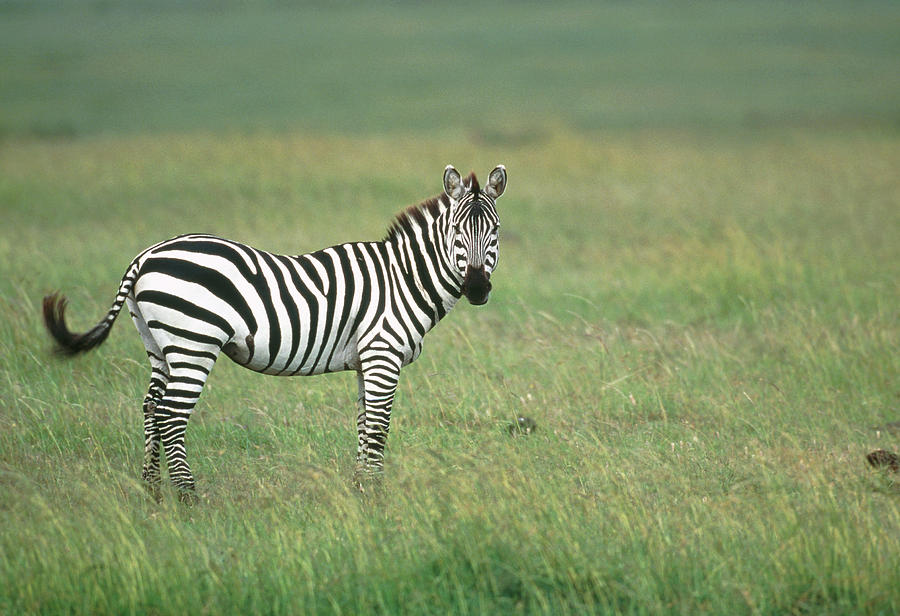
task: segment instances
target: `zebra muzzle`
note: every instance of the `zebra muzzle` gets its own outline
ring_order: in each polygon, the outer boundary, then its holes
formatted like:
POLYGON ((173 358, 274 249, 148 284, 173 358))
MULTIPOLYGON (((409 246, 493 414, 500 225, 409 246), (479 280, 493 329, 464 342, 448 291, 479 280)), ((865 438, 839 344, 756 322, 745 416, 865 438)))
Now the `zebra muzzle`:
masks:
POLYGON ((488 274, 483 266, 477 267, 469 265, 461 288, 462 293, 472 305, 484 305, 488 300, 492 286, 488 274))

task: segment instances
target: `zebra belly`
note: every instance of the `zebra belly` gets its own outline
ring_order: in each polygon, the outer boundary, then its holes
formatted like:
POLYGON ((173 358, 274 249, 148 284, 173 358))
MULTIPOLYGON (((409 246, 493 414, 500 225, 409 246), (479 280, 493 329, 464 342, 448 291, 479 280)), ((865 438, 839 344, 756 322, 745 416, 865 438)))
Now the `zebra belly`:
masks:
POLYGON ((283 376, 292 376, 297 375, 306 376, 348 370, 359 370, 360 364, 356 336, 328 346, 313 347, 307 352, 306 345, 309 340, 301 340, 295 349, 292 344, 270 359, 267 347, 269 341, 267 336, 259 336, 247 335, 242 338, 237 337, 223 346, 223 353, 237 363, 249 369, 265 374, 283 376))

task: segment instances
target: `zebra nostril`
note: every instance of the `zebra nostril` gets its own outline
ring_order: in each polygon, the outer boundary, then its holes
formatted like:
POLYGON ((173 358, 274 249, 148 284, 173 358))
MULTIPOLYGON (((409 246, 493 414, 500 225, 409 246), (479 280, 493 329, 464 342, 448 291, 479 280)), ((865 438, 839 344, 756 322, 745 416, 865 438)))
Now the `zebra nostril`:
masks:
POLYGON ((476 267, 470 265, 467 268, 461 291, 473 305, 480 305, 486 303, 492 287, 489 279, 490 275, 485 269, 484 266, 476 267))

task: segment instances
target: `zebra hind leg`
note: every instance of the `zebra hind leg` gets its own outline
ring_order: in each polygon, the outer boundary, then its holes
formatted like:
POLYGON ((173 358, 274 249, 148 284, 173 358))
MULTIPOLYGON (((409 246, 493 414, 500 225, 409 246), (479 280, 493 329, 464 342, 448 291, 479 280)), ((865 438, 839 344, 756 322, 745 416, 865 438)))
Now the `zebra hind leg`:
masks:
POLYGON ((126 301, 132 320, 142 339, 151 365, 151 375, 149 387, 142 403, 144 432, 144 450, 142 470, 142 478, 150 494, 158 503, 161 499, 160 488, 161 479, 160 464, 160 437, 156 421, 156 410, 165 392, 169 379, 169 368, 163 356, 163 352, 153 335, 139 307, 132 296, 127 296, 126 301))
POLYGON ((193 502, 195 485, 193 474, 187 460, 185 446, 185 432, 188 421, 210 372, 226 340, 172 326, 159 319, 160 314, 149 312, 140 304, 128 298, 128 305, 134 322, 144 342, 153 370, 150 387, 144 402, 145 451, 142 475, 154 493, 160 482, 160 444, 164 452, 170 478, 183 502, 193 502))
POLYGON ((150 355, 151 363, 153 367, 153 374, 149 388, 143 403, 144 435, 144 453, 142 471, 142 478, 152 496, 158 503, 161 499, 160 486, 161 481, 160 462, 160 436, 156 420, 156 409, 164 394, 168 378, 168 368, 162 360, 150 355))
POLYGON ((202 352, 191 358, 191 362, 179 361, 168 361, 171 370, 170 379, 163 396, 156 406, 154 414, 155 426, 164 451, 170 478, 178 492, 179 500, 188 503, 195 502, 195 480, 186 456, 185 437, 187 424, 210 371, 215 360, 215 353, 202 352))

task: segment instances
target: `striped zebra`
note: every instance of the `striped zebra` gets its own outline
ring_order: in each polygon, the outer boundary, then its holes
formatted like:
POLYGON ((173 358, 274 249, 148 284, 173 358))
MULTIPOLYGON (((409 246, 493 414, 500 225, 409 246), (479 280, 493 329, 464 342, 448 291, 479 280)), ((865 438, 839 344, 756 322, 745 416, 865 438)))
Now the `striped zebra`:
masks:
POLYGON ((453 166, 445 167, 442 194, 398 213, 383 241, 346 243, 299 256, 276 255, 211 235, 182 235, 147 248, 129 264, 106 318, 84 334, 70 333, 65 321, 66 299, 57 293, 43 298, 44 322, 62 353, 72 355, 93 349, 105 340, 122 306, 126 304, 147 351, 151 367, 150 385, 143 401, 144 447, 142 478, 159 499, 161 445, 171 478, 182 500, 191 500, 195 483, 186 455, 184 430, 220 351, 240 365, 265 374, 288 376, 351 370, 357 371, 358 392, 356 485, 364 490, 368 478, 381 475, 392 406, 400 369, 421 355, 423 337, 464 296, 474 305, 486 304, 491 288, 490 276, 497 264, 499 220, 494 201, 504 192, 508 176, 501 164, 492 171, 483 190, 473 173, 464 180, 453 166))

